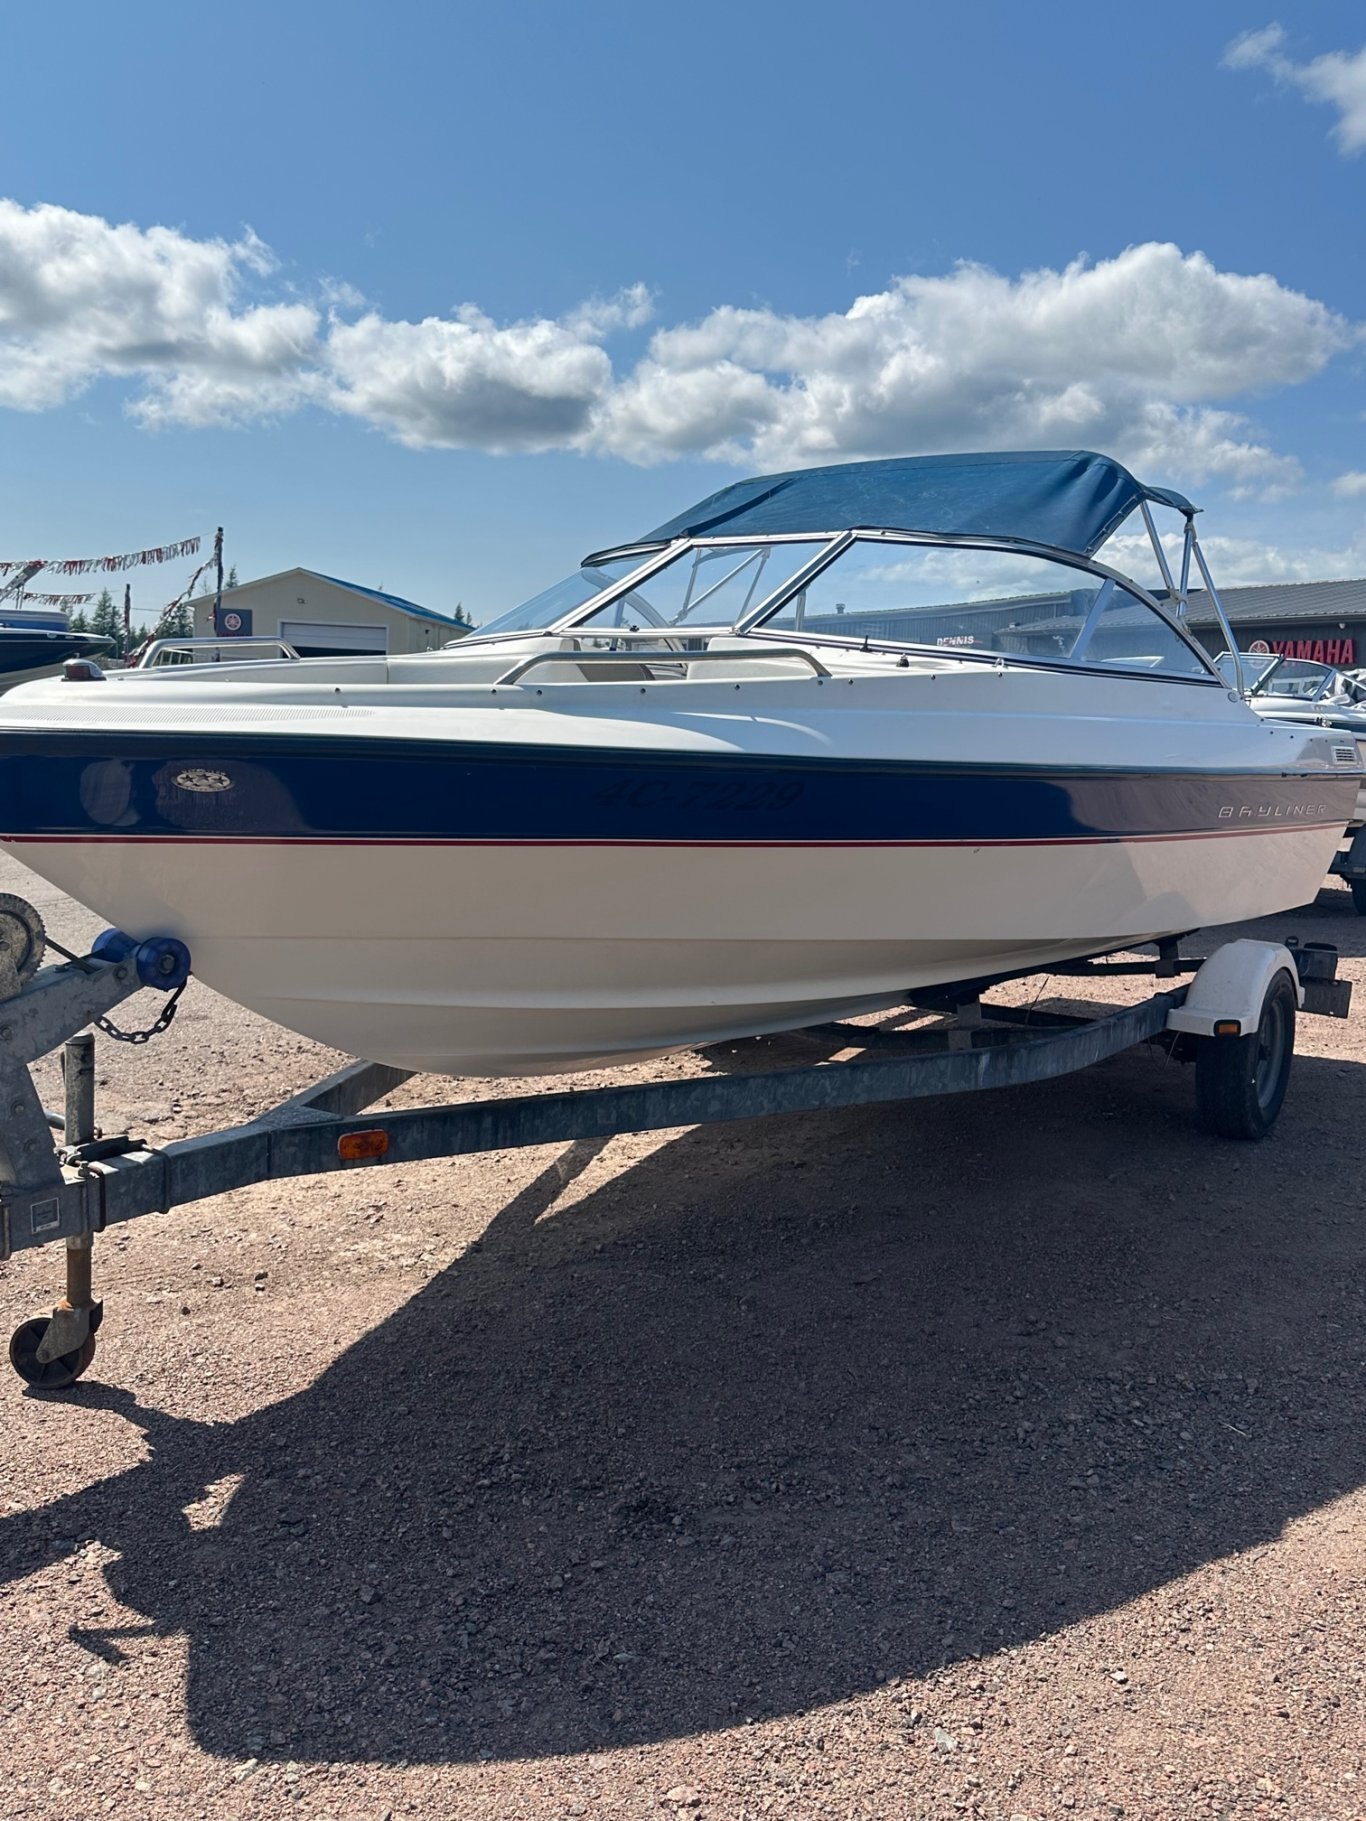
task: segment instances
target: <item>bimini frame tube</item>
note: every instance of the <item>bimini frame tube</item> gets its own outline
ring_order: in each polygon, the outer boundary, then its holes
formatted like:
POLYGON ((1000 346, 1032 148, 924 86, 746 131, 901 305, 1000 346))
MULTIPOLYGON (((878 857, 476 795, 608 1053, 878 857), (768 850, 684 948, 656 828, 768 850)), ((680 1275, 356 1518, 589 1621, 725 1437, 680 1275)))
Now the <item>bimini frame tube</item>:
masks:
POLYGON ((1140 503, 1141 513, 1160 568, 1169 599, 1175 601, 1177 615, 1184 613, 1184 598, 1178 595, 1165 551, 1158 535, 1148 502, 1145 498, 1140 503))
POLYGON ((1233 659, 1236 689, 1241 698, 1246 696, 1240 652, 1221 600, 1211 576, 1192 523, 1190 524, 1189 537, 1191 550, 1194 556, 1226 640, 1228 649, 1233 659))
POLYGON ((1188 609, 1188 593, 1192 547, 1195 535, 1193 517, 1188 516, 1185 523, 1180 584, 1179 613, 1184 618, 1188 609))

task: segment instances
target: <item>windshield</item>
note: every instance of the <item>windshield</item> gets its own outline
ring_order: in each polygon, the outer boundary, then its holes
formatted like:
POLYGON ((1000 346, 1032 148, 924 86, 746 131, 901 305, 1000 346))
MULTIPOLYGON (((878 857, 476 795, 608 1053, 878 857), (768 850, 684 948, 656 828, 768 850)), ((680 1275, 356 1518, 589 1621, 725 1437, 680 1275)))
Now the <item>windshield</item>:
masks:
POLYGON ((642 629, 680 626, 728 630, 784 586, 825 547, 824 541, 804 541, 692 546, 599 611, 575 622, 575 631, 586 628, 642 629))
MULTIPOLYGON (((1244 685, 1249 693, 1255 693, 1261 688, 1282 661, 1278 656, 1244 651, 1238 653, 1244 685)), ((1229 686, 1236 686, 1237 672, 1233 654, 1226 650, 1216 657, 1215 664, 1229 686)))
POLYGON ((516 607, 476 629, 475 638, 535 630, 552 626, 642 565, 646 559, 641 553, 612 559, 590 567, 584 567, 516 607))
POLYGON ((1250 694, 1290 698, 1310 703, 1326 695, 1346 693, 1342 690, 1336 669, 1327 665, 1305 660, 1284 659, 1263 669, 1250 689, 1250 694))
POLYGON ((1022 551, 859 538, 760 623, 763 632, 883 646, 911 645, 963 652, 1020 656, 1208 678, 1208 660, 1150 605, 1116 580, 1079 566, 1022 551))

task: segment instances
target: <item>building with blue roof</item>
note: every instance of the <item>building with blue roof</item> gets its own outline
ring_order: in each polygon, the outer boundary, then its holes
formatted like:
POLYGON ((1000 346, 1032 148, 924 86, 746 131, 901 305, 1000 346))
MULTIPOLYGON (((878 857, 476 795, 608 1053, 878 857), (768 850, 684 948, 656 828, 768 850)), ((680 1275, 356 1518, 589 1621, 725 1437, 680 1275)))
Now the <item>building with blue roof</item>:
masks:
MULTIPOLYGON (((392 655, 436 649, 468 634, 473 624, 458 611, 450 615, 390 593, 300 567, 241 584, 225 592, 217 625, 212 595, 194 599, 195 636, 223 638, 282 638, 303 656, 392 655)), ((258 646, 252 655, 268 655, 258 646)))

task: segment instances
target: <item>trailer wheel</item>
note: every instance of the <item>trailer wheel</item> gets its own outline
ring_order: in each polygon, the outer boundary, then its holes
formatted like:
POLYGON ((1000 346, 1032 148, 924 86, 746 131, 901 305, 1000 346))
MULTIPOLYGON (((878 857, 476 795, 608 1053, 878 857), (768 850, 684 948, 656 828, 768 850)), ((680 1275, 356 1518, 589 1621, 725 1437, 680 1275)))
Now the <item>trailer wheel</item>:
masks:
POLYGON ((1231 1139, 1258 1140, 1269 1134, 1280 1112, 1288 1084, 1294 1051, 1296 992, 1287 974, 1279 971, 1266 992, 1256 1032, 1242 1038, 1212 1036, 1198 1041, 1196 1061, 1196 1086, 1199 1115, 1204 1128, 1216 1135, 1231 1139))
POLYGON ((1360 878, 1352 878, 1349 882, 1355 910, 1360 914, 1366 915, 1366 879, 1360 878))
POLYGON ((79 1348, 45 1364, 37 1359, 37 1353, 49 1326, 49 1318, 36 1318, 23 1323, 14 1332, 9 1343, 9 1360, 14 1369, 25 1382, 36 1389, 53 1390, 68 1387, 86 1371, 94 1358, 96 1343, 94 1333, 90 1334, 79 1348))

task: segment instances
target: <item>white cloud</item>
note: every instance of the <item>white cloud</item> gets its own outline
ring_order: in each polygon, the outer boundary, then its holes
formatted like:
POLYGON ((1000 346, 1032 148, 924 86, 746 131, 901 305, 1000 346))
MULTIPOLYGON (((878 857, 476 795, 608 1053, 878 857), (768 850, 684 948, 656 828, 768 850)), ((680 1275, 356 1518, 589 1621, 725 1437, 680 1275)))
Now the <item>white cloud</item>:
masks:
POLYGON ((639 462, 692 453, 773 466, 912 450, 1083 444, 1114 452, 1154 471, 1225 479, 1237 489, 1265 491, 1293 483, 1298 467, 1269 449, 1242 417, 1207 403, 1308 379, 1354 337, 1349 325, 1321 304, 1263 275, 1231 275, 1170 245, 1148 243, 1103 261, 1009 278, 978 265, 962 265, 944 277, 905 277, 838 314, 802 319, 760 309, 717 308, 699 323, 657 332, 645 360, 602 400, 589 442, 639 462))
POLYGON ((611 386, 611 359, 598 344, 562 323, 542 319, 501 328, 480 312, 467 306, 452 320, 432 317, 416 323, 386 321, 372 311, 354 323, 336 322, 331 329, 326 353, 331 402, 413 446, 475 446, 498 452, 547 449, 572 444, 582 434, 592 405, 611 386))
POLYGON ((1333 492, 1343 498, 1355 498, 1366 497, 1366 472, 1358 471, 1347 471, 1335 478, 1331 484, 1333 492))
MULTIPOLYGON (((1286 546, 1255 538, 1201 534, 1200 543, 1217 587, 1366 577, 1366 537, 1336 546, 1286 546)), ((1126 529, 1109 539, 1098 553, 1099 560, 1151 589, 1164 586, 1146 533, 1126 529)), ((1174 579, 1180 579, 1181 538, 1167 534, 1163 539, 1174 579)), ((1203 587, 1197 568, 1192 566, 1190 587, 1203 587)))
POLYGON ((417 321, 392 320, 336 278, 318 282, 310 298, 281 286, 274 256, 253 236, 198 241, 173 228, 122 226, 60 208, 0 202, 0 403, 31 411, 63 404, 100 377, 134 381, 130 412, 146 426, 241 422, 310 405, 352 416, 411 446, 517 451, 568 448, 649 463, 687 455, 764 467, 958 448, 1097 446, 1177 486, 1215 477, 1237 492, 1271 495, 1296 483, 1298 463, 1273 448, 1240 410, 1249 395, 1309 379, 1360 334, 1345 318, 1269 276, 1221 272, 1203 255, 1156 243, 1013 278, 970 263, 941 276, 905 276, 833 313, 806 317, 722 304, 694 323, 660 327, 641 354, 615 363, 608 345, 641 330, 654 306, 643 285, 557 315, 498 323, 473 305, 417 321))
POLYGON ((1342 546, 1311 546, 1287 547, 1255 539, 1204 535, 1200 540, 1217 587, 1366 577, 1366 544, 1358 542, 1342 546))
POLYGON ((1298 89, 1306 98, 1334 106, 1339 111, 1333 132, 1344 156, 1366 148, 1366 46, 1354 53, 1333 51, 1299 64, 1285 54, 1286 32, 1277 22, 1263 28, 1243 34, 1229 45, 1222 60, 1227 67, 1240 70, 1266 68, 1276 79, 1298 89))
POLYGON ((193 240, 172 229, 120 225, 46 204, 30 209, 0 198, 0 405, 36 411, 66 402, 100 376, 144 376, 153 387, 137 408, 146 419, 202 423, 283 408, 309 387, 319 322, 318 311, 303 303, 238 304, 244 282, 271 274, 275 261, 250 232, 237 242, 193 240))
POLYGON ((533 451, 574 445, 584 433, 592 407, 612 386, 612 363, 600 343, 612 331, 641 326, 653 308, 647 289, 639 284, 614 298, 589 300, 562 320, 540 319, 500 326, 471 304, 461 307, 452 318, 429 318, 417 323, 386 320, 372 310, 353 323, 333 318, 324 353, 328 403, 384 429, 404 443, 418 447, 478 447, 492 452, 533 451))

